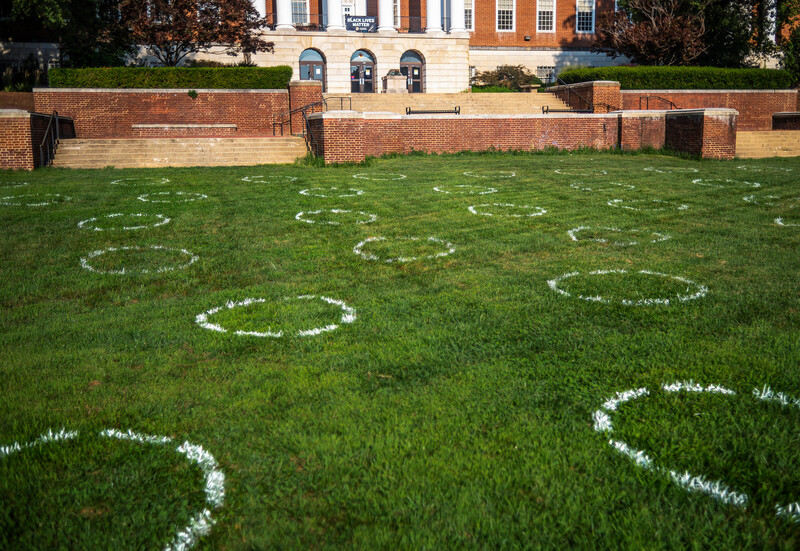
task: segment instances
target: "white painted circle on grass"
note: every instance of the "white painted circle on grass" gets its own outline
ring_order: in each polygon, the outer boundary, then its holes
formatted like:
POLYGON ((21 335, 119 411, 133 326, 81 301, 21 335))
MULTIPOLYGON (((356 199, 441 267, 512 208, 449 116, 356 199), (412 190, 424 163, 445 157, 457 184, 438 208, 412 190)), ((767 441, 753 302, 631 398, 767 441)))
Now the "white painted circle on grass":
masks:
POLYGON ((571 187, 579 191, 600 192, 624 190, 631 190, 635 189, 635 186, 631 184, 613 182, 609 182, 591 187, 581 182, 577 182, 569 185, 571 187), (613 187, 602 187, 604 186, 615 186, 613 187))
POLYGON ((4 183, 0 184, 0 188, 17 188, 27 186, 29 185, 29 182, 6 182, 8 183, 4 183))
POLYGON ((444 184, 446 185, 436 186, 433 189, 438 192, 448 194, 453 194, 482 195, 494 193, 498 191, 496 188, 485 186, 469 184, 444 184))
POLYGON ((754 194, 749 196, 746 196, 742 199, 746 202, 757 205, 772 206, 776 206, 778 203, 769 200, 777 200, 781 197, 774 195, 765 195, 757 198, 754 194))
MULTIPOLYGON (((684 284, 695 289, 693 293, 684 295, 679 293, 674 297, 658 297, 635 300, 621 299, 615 302, 628 306, 670 305, 672 301, 685 302, 705 296, 708 290, 705 286, 682 277, 644 270, 640 270, 632 273, 648 276, 670 279, 684 284)), ((551 289, 567 297, 572 297, 571 293, 558 286, 563 281, 580 275, 580 272, 570 272, 548 281, 548 285, 551 289)), ((613 269, 609 270, 597 270, 588 272, 588 276, 600 276, 612 274, 629 274, 626 270, 613 269)), ((613 302, 601 296, 590 296, 578 295, 577 298, 591 302, 609 304, 613 302)))
POLYGON ((800 227, 800 221, 788 220, 782 217, 776 217, 774 223, 780 226, 789 227, 800 227))
MULTIPOLYGON (((594 429, 612 436, 608 442, 616 451, 630 459, 639 467, 652 472, 668 475, 673 482, 688 491, 703 493, 723 503, 745 508, 750 499, 746 493, 734 491, 725 482, 708 480, 704 475, 696 475, 684 470, 678 470, 656 465, 653 459, 644 451, 633 448, 623 441, 614 439, 612 417, 621 404, 650 395, 650 391, 646 387, 617 392, 615 396, 607 400, 593 415, 594 429)), ((684 392, 689 393, 706 393, 735 396, 734 391, 718 385, 703 386, 692 381, 681 381, 662 385, 661 390, 666 393, 684 392)), ((790 406, 800 408, 800 399, 775 391, 766 386, 762 390, 754 389, 752 394, 756 400, 778 403, 785 407, 790 406)), ((800 500, 789 504, 776 503, 774 507, 777 516, 787 518, 795 522, 800 522, 800 500)))
POLYGON ((767 166, 763 167, 759 167, 752 165, 741 165, 736 167, 739 169, 755 172, 776 171, 786 172, 790 172, 794 169, 788 168, 767 166))
POLYGON ((614 199, 606 203, 610 206, 636 211, 655 212, 664 211, 668 209, 672 209, 680 211, 686 210, 690 207, 688 205, 675 202, 655 199, 654 200, 636 199, 631 200, 619 199, 614 199), (642 204, 647 206, 634 206, 642 204))
POLYGON ((676 167, 645 167, 644 171, 660 173, 664 174, 681 173, 697 173, 700 171, 696 168, 690 167, 676 167))
POLYGON ((192 202, 197 200, 206 199, 207 195, 199 193, 176 191, 174 192, 168 191, 158 192, 145 194, 138 196, 139 200, 144 202, 159 203, 173 203, 192 202))
POLYGON ((694 179, 691 183, 698 185, 720 189, 742 187, 759 188, 762 184, 755 182, 750 182, 728 179, 694 179))
POLYGON ((463 173, 466 176, 477 178, 511 178, 516 176, 516 173, 513 171, 499 171, 484 173, 480 173, 473 171, 467 171, 463 173))
MULTIPOLYGON (((656 232, 644 231, 636 229, 623 230, 615 227, 600 227, 581 226, 567 231, 572 241, 579 241, 578 234, 582 231, 595 229, 614 233, 639 235, 646 236, 645 239, 649 239, 649 243, 655 243, 665 241, 672 237, 667 234, 663 234, 656 232)), ((629 239, 611 242, 613 245, 622 247, 635 245, 639 243, 637 239, 627 238, 629 239)), ((601 238, 585 238, 583 240, 601 243, 609 243, 608 239, 600 237, 601 238)))
POLYGON ((574 168, 562 168, 560 169, 556 169, 553 171, 557 174, 571 176, 583 177, 590 176, 602 176, 607 175, 607 171, 603 170, 597 170, 574 168))
POLYGON ((378 181, 395 180, 401 180, 406 178, 406 175, 398 173, 360 173, 353 175, 353 178, 361 179, 378 181))
POLYGON ((81 265, 83 268, 96 273, 105 274, 115 274, 119 275, 134 274, 161 273, 182 269, 187 267, 199 259, 199 257, 184 249, 178 249, 155 245, 144 247, 110 247, 103 249, 90 252, 85 258, 81 257, 81 265), (175 252, 187 257, 189 260, 184 264, 173 266, 165 266, 152 269, 128 270, 124 267, 120 269, 106 270, 102 270, 95 267, 90 264, 90 260, 110 252, 134 250, 132 251, 141 251, 148 249, 159 251, 175 252))
MULTIPOLYGON (((294 335, 299 337, 312 336, 337 329, 340 324, 349 324, 356 320, 356 310, 349 306, 345 302, 323 296, 307 295, 301 295, 296 297, 284 297, 284 300, 312 300, 316 299, 340 307, 343 312, 338 324, 334 324, 295 332, 294 335)), ((230 331, 220 325, 209 322, 208 317, 224 309, 231 309, 248 306, 252 304, 261 304, 266 303, 266 299, 258 298, 248 298, 237 302, 229 301, 225 305, 213 308, 196 316, 196 323, 206 329, 224 333, 230 331)), ((270 330, 263 332, 235 330, 234 335, 279 338, 283 336, 283 330, 275 332, 270 330)))
POLYGON ((17 206, 36 207, 47 206, 71 200, 71 197, 58 194, 26 194, 20 195, 0 197, 0 204, 7 206, 17 206))
POLYGON ((298 193, 308 196, 311 196, 327 198, 337 198, 352 197, 362 195, 365 191, 354 188, 348 188, 330 187, 326 188, 322 187, 315 187, 302 190, 298 193))
MULTIPOLYGON (((203 471, 205 500, 207 505, 203 510, 192 515, 188 525, 178 530, 172 540, 166 544, 165 550, 183 551, 192 548, 200 538, 208 534, 216 521, 212 518, 211 509, 218 508, 223 505, 225 493, 225 475, 217 466, 216 459, 201 446, 185 441, 174 449, 176 453, 185 456, 187 460, 197 465, 203 471)), ((63 429, 54 433, 51 429, 34 440, 21 444, 15 442, 8 446, 0 446, 0 458, 31 448, 50 443, 75 439, 79 435, 79 431, 67 431, 63 429)), ((166 445, 174 443, 172 437, 140 434, 129 430, 123 432, 116 429, 105 429, 98 432, 99 437, 118 439, 146 445, 166 445)))
POLYGON ((169 183, 171 181, 167 178, 139 177, 131 177, 127 178, 124 178, 113 180, 109 183, 112 185, 157 185, 169 183))
MULTIPOLYGON (((382 259, 386 263, 402 263, 414 261, 420 259, 433 259, 447 256, 455 252, 456 248, 450 243, 435 237, 427 237, 426 241, 442 245, 445 250, 440 252, 420 257, 397 257, 386 259, 382 259)), ((365 240, 360 242, 354 247, 353 252, 366 260, 375 261, 382 260, 379 256, 363 251, 363 247, 369 243, 387 241, 387 237, 370 237, 365 240)), ((420 241, 423 239, 416 237, 398 237, 394 240, 405 241, 420 241)))
MULTIPOLYGON (((320 210, 304 212, 300 212, 295 216, 296 220, 312 224, 340 225, 340 222, 334 221, 319 221, 312 219, 316 215, 327 213, 332 213, 338 215, 351 213, 354 211, 337 209, 331 209, 327 210, 320 210)), ((377 219, 377 215, 360 211, 355 212, 362 217, 354 221, 357 224, 365 224, 373 222, 377 219)))
POLYGON ((536 206, 530 206, 526 205, 518 206, 513 204, 495 203, 491 203, 489 204, 485 204, 470 206, 467 209, 473 214, 487 216, 493 216, 496 214, 479 210, 493 207, 498 207, 501 209, 518 209, 529 212, 523 214, 498 214, 495 216, 504 217, 514 217, 516 218, 540 216, 548 212, 544 208, 536 206))
POLYGON ((255 175, 251 176, 246 176, 241 179, 245 182, 258 183, 267 183, 271 181, 280 181, 293 182, 299 179, 296 177, 285 175, 255 175))
POLYGON ((95 217, 84 220, 78 223, 79 228, 91 229, 95 231, 134 230, 156 227, 164 225, 170 222, 170 218, 160 214, 130 213, 115 213, 99 217, 95 217), (105 226, 99 225, 98 222, 102 218, 109 219, 118 223, 117 225, 105 226), (155 219, 156 223, 141 223, 149 219, 155 219), (137 225, 123 225, 127 223, 132 223, 137 225), (132 222, 126 222, 129 218, 132 222))

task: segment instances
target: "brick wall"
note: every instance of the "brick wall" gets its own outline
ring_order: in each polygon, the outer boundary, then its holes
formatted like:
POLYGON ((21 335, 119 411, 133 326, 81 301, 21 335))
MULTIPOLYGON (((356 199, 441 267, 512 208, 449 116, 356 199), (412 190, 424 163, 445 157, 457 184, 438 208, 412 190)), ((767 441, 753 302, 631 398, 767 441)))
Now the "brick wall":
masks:
POLYGON ((369 156, 378 156, 389 153, 408 153, 415 151, 438 153, 464 151, 507 150, 540 150, 545 148, 574 149, 581 147, 611 148, 617 145, 618 115, 556 115, 478 116, 418 115, 406 116, 382 114, 330 112, 311 116, 312 128, 319 143, 321 153, 327 163, 358 162, 369 156))
POLYGON ((739 130, 745 131, 772 130, 772 115, 777 112, 798 111, 798 90, 793 90, 624 90, 621 92, 623 109, 646 109, 646 98, 650 96, 650 109, 670 108, 665 103, 654 98, 660 97, 673 102, 681 109, 716 108, 725 108, 734 109, 739 112, 738 125, 739 130))
POLYGON ((677 150, 704 157, 726 159, 733 158, 735 151, 736 111, 723 109, 633 113, 491 116, 414 115, 406 116, 381 113, 329 112, 310 116, 312 130, 317 143, 316 155, 324 157, 326 163, 359 162, 370 156, 418 151, 433 153, 497 150, 541 150, 547 147, 570 150, 582 147, 605 149, 617 147, 630 150, 667 145, 677 150))
POLYGON ((594 104, 596 113, 604 113, 622 109, 622 98, 620 94, 620 83, 613 81, 593 81, 591 82, 579 83, 568 86, 555 86, 548 89, 573 109, 583 110, 588 109, 590 104, 594 104))
POLYGON ((34 105, 33 94, 29 92, 0 92, 0 109, 19 109, 29 111, 34 111, 34 105))
MULTIPOLYGON (((60 115, 74 118, 77 138, 132 138, 137 136, 132 127, 133 124, 236 124, 238 136, 272 136, 273 114, 287 111, 289 106, 289 94, 287 90, 197 90, 197 98, 188 96, 188 90, 78 89, 52 89, 42 88, 33 91, 36 112, 49 113, 56 109, 60 115)), ((205 135, 214 136, 213 132, 205 135)))
POLYGON ((31 117, 27 111, 17 110, 2 110, 0 114, 0 169, 14 169, 33 170, 35 166, 32 143, 31 130, 32 126, 31 117))
POLYGON ((772 130, 800 130, 800 112, 789 112, 785 113, 777 113, 773 114, 772 130))
MULTIPOLYGON (((572 1, 555 1, 556 9, 554 25, 555 32, 537 32, 537 1, 516 0, 515 19, 515 30, 498 32, 496 28, 496 0, 474 0, 474 25, 475 31, 471 33, 470 46, 550 48, 579 48, 588 49, 595 38, 595 34, 576 32, 576 3, 572 1), (525 36, 531 37, 527 42, 525 36)), ((597 0, 596 5, 595 21, 602 12, 614 12, 614 0, 597 0)))
MULTIPOLYGON (((289 109, 293 110, 322 100, 322 83, 318 81, 292 81, 289 85, 289 109)), ((302 113, 298 112, 292 115, 291 122, 291 134, 303 133, 303 120, 302 113)), ((322 111, 321 106, 309 111, 308 113, 322 111)))
POLYGON ((633 151, 648 147, 659 149, 665 146, 666 116, 666 111, 626 111, 619 114, 620 136, 620 148, 627 151, 633 151))
POLYGON ((696 110, 676 110, 666 112, 665 146, 705 158, 724 159, 732 159, 735 154, 735 147, 737 123, 737 115, 734 110, 726 109, 700 109, 696 110))

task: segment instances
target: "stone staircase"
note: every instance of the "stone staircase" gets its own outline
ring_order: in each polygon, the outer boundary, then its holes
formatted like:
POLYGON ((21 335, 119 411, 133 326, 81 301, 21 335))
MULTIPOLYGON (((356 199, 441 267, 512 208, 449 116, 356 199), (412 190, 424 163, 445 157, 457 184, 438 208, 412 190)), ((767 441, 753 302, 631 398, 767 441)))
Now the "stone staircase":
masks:
POLYGON ((528 114, 541 114, 543 106, 548 106, 552 109, 568 109, 567 105, 552 93, 470 93, 378 94, 330 94, 323 95, 328 101, 328 109, 339 109, 339 101, 331 98, 349 96, 352 100, 352 110, 363 112, 391 112, 405 114, 406 106, 413 109, 444 110, 460 106, 462 115, 528 114))
POLYGON ((750 132, 737 132, 736 139, 736 156, 740 158, 755 158, 800 156, 800 131, 754 131, 750 132))
POLYGON ((61 140, 52 166, 68 168, 102 168, 111 166, 117 168, 182 167, 195 166, 245 166, 261 164, 293 163, 298 157, 306 156, 305 140, 299 137, 205 138, 187 137, 183 138, 119 139, 67 139, 61 140))

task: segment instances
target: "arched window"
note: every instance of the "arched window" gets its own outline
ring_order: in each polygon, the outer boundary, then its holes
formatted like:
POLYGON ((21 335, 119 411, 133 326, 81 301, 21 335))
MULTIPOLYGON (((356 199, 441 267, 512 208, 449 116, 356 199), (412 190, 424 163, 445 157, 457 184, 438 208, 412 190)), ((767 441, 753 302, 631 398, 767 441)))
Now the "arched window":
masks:
POLYGON ((400 70, 402 74, 406 76, 408 89, 409 93, 420 93, 424 91, 424 60, 422 56, 419 52, 412 50, 408 50, 402 54, 400 61, 400 70))
POLYGON ((351 85, 351 93, 371 93, 375 91, 374 78, 374 69, 375 61, 373 55, 369 52, 365 50, 357 50, 351 57, 350 65, 351 85))
POLYGON ((323 56, 318 50, 312 49, 306 49, 301 54, 299 59, 300 65, 300 80, 316 80, 321 82, 323 93, 326 89, 325 80, 325 60, 323 56))

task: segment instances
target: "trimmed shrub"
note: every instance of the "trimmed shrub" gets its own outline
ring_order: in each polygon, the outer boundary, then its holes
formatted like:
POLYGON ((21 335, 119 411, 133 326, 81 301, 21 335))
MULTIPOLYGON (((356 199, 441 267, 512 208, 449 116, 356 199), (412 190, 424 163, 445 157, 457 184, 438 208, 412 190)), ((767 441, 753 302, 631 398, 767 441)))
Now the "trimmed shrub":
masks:
POLYGON ((636 67, 616 67, 588 68, 569 70, 559 74, 559 78, 569 84, 598 80, 617 81, 623 90, 651 89, 787 89, 795 83, 790 71, 769 69, 734 69, 707 67, 690 67, 638 66, 636 67))
POLYGON ((470 90, 474 93, 512 93, 516 91, 507 87, 499 86, 473 86, 470 90))
POLYGON ((292 75, 292 69, 286 65, 275 67, 244 67, 146 68, 124 67, 73 69, 50 69, 49 74, 50 86, 62 88, 157 88, 260 89, 283 89, 287 87, 292 75))
POLYGON ((513 91, 520 91, 522 85, 542 84, 541 80, 521 65, 514 66, 508 65, 503 66, 499 66, 496 70, 479 72, 470 82, 474 86, 486 88, 500 87, 507 88, 513 91))

